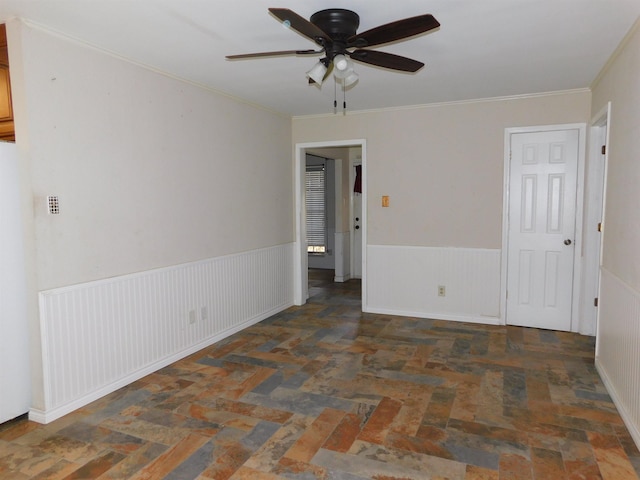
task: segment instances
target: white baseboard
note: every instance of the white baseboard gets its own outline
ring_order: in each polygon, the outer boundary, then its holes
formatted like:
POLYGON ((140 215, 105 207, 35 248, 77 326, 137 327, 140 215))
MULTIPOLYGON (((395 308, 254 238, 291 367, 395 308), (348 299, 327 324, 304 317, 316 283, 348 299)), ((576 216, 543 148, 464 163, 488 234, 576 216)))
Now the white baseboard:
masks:
POLYGON ((379 309, 373 308, 375 309, 367 309, 367 313, 412 317, 448 321, 473 323, 491 325, 500 325, 502 324, 500 319, 495 317, 458 315, 445 314, 438 312, 411 311, 401 310, 379 309))
POLYGON ((341 283, 345 282, 351 279, 351 275, 349 274, 342 276, 334 276, 334 282, 341 283))

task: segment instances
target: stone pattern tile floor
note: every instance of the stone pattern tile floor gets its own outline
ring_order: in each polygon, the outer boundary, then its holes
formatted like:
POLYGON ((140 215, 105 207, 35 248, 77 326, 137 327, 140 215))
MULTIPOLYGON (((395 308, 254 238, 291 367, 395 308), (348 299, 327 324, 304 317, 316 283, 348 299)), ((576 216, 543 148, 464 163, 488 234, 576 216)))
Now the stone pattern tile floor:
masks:
POLYGON ((150 375, 46 426, 20 419, 0 426, 0 479, 138 479, 365 480, 519 480, 638 479, 640 455, 594 368, 594 338, 567 333, 515 327, 490 326, 361 313, 360 308, 360 283, 354 280, 341 284, 327 283, 323 272, 314 272, 310 285, 311 300, 303 307, 294 307, 150 375))

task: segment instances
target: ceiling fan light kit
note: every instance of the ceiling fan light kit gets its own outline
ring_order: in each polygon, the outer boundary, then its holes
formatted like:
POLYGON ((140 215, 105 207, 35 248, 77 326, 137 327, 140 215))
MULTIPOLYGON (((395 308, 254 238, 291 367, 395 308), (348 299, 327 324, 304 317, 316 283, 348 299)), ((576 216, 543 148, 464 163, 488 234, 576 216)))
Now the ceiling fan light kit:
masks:
POLYGON ((337 54, 333 60, 333 73, 336 81, 342 84, 345 88, 354 84, 359 78, 357 74, 355 73, 353 63, 350 58, 342 54, 337 54))
POLYGON ((357 13, 344 9, 327 9, 316 12, 307 20, 291 10, 283 8, 269 8, 269 12, 286 25, 316 43, 321 50, 295 50, 232 55, 225 57, 232 60, 284 55, 311 55, 324 54, 325 56, 306 73, 311 82, 321 85, 329 70, 333 70, 334 76, 344 87, 352 85, 359 79, 353 68, 353 60, 363 63, 393 70, 414 73, 423 67, 424 63, 405 57, 375 50, 369 50, 370 47, 409 38, 438 28, 441 24, 430 14, 420 15, 385 24, 357 34, 360 18, 357 13))

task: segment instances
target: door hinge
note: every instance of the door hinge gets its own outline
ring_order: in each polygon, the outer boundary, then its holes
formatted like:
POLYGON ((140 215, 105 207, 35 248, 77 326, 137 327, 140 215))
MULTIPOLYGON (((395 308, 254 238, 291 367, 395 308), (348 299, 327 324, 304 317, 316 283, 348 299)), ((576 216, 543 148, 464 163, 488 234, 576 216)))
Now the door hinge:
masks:
POLYGON ((603 231, 603 227, 602 222, 599 222, 597 226, 597 230, 598 232, 602 232, 603 231))
POLYGON ((598 307, 598 297, 597 297, 595 298, 594 299, 594 307, 598 307))
POLYGON ((606 145, 602 145, 601 150, 601 154, 604 155, 606 154, 606 145))

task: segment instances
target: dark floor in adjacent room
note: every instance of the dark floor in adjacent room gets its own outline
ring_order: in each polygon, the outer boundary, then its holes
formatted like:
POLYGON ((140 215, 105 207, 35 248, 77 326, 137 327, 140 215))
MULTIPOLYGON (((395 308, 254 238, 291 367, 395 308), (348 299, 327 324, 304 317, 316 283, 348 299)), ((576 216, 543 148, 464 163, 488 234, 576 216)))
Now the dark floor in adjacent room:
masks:
POLYGON ((289 309, 144 378, 46 426, 23 419, 0 425, 0 478, 5 479, 184 479, 405 480, 511 480, 638 479, 640 455, 594 368, 594 338, 574 334, 516 327, 503 327, 361 313, 359 280, 332 284, 333 271, 310 272, 310 299, 306 305, 289 309))

